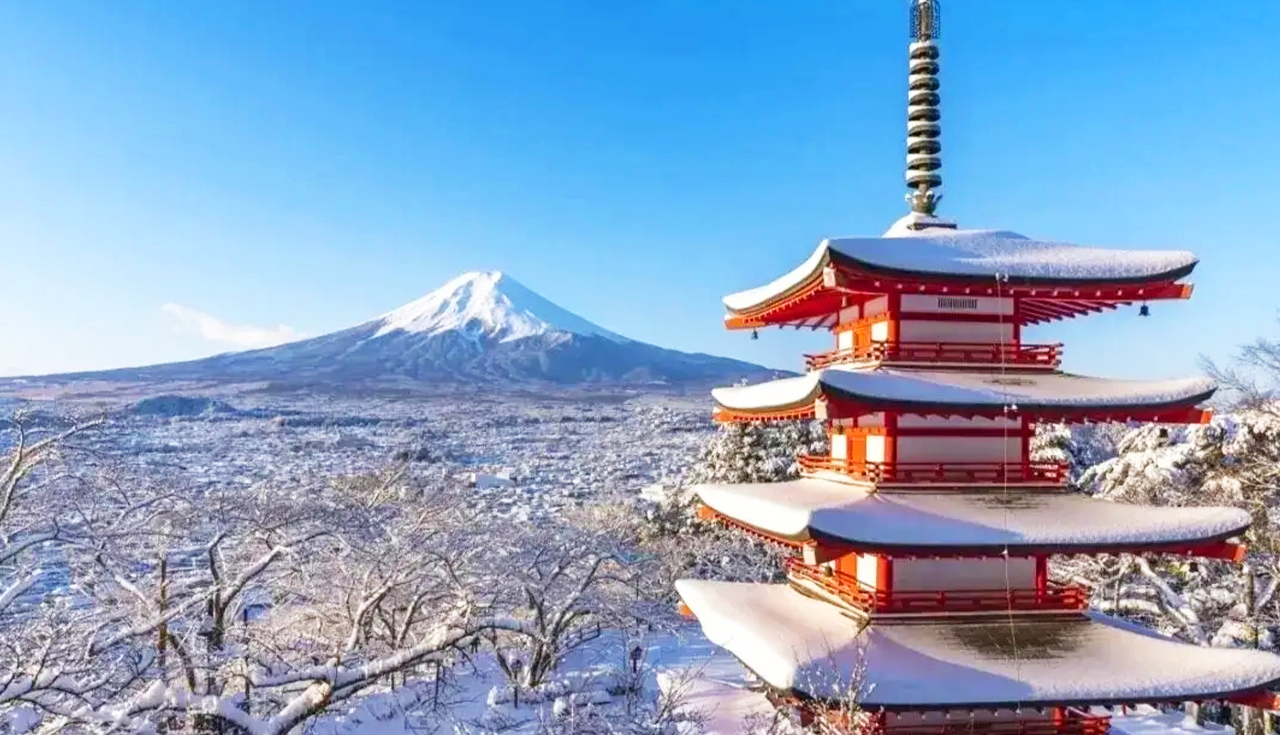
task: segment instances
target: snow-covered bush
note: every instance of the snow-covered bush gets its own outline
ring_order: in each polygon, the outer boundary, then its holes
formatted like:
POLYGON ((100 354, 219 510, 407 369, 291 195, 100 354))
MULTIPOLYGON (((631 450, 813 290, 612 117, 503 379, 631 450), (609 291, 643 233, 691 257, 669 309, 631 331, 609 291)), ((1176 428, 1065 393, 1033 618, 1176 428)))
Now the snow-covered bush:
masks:
POLYGON ((1108 424, 1080 426, 1055 423, 1036 424, 1030 447, 1031 460, 1037 462, 1058 462, 1068 465, 1068 487, 1078 489, 1081 475, 1091 467, 1114 456, 1116 452, 1116 444, 1123 435, 1125 427, 1108 424))
POLYGON ((732 483, 780 481, 796 477, 800 471, 796 458, 802 454, 827 454, 828 442, 823 423, 816 421, 787 421, 764 423, 731 423, 723 425, 702 451, 689 477, 692 483, 732 483))

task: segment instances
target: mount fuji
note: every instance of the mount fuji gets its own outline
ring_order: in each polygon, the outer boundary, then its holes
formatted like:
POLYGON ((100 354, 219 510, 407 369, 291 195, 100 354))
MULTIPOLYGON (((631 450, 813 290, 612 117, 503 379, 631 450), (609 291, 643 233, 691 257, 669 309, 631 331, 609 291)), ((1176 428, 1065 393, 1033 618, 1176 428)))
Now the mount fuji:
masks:
POLYGON ((58 376, 62 378, 132 381, 194 380, 224 382, 268 382, 293 385, 367 385, 371 383, 500 384, 527 387, 531 384, 636 384, 701 385, 775 376, 781 373, 750 363, 703 354, 688 354, 629 339, 563 309, 500 271, 463 273, 427 295, 361 325, 313 338, 248 352, 229 353, 187 362, 58 376))

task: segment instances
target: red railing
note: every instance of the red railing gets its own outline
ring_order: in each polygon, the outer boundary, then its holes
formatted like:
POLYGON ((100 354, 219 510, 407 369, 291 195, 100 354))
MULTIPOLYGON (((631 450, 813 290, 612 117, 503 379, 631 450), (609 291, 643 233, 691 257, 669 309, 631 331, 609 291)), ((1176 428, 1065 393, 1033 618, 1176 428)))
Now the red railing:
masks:
MULTIPOLYGON (((765 695, 775 707, 792 708, 800 715, 800 723, 826 735, 1106 735, 1110 730, 1110 716, 1091 714, 1075 707, 1051 706, 1044 713, 1017 715, 1018 719, 976 719, 972 717, 940 722, 903 721, 893 714, 849 707, 838 703, 833 706, 824 706, 820 701, 772 692, 765 695)), ((938 712, 929 714, 929 720, 937 719, 938 712)))
POLYGON ((868 345, 849 349, 841 349, 805 356, 808 369, 813 370, 839 363, 863 360, 873 360, 885 362, 926 363, 942 363, 996 365, 1002 364, 1022 368, 1036 367, 1050 369, 1060 366, 1062 344, 1007 344, 975 343, 911 342, 874 342, 868 345))
POLYGON ((1068 479, 1068 464, 1052 462, 989 462, 985 463, 963 462, 928 463, 924 462, 902 463, 856 462, 828 456, 802 455, 796 459, 802 469, 810 471, 823 470, 838 472, 877 483, 929 484, 934 483, 1030 483, 1061 484, 1068 479))
POLYGON ((868 588, 851 575, 841 572, 813 567, 793 558, 785 561, 787 571, 792 577, 815 584, 852 606, 870 613, 893 614, 951 612, 1034 611, 1042 610, 1075 611, 1086 609, 1088 601, 1087 593, 1079 587, 1049 583, 1044 590, 1028 589, 889 591, 868 588))
POLYGON ((1089 735, 1106 735, 1110 729, 1110 718, 1106 716, 1094 716, 1074 708, 1065 708, 1065 712, 1057 718, 1048 717, 1044 719, 976 722, 967 721, 944 723, 873 723, 861 731, 869 735, 1089 735))

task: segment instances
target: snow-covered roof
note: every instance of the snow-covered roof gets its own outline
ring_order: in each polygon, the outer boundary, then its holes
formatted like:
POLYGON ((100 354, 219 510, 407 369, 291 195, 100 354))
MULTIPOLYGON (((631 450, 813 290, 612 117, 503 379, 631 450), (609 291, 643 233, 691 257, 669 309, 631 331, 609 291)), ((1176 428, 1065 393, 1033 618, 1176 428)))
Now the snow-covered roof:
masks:
POLYGON ((802 264, 769 284, 726 296, 722 301, 730 311, 739 312, 756 308, 786 294, 819 276, 826 263, 835 262, 870 272, 890 275, 993 279, 999 274, 1013 282, 1076 283, 1085 284, 1172 281, 1189 274, 1199 260, 1190 251, 1123 250, 1081 246, 1058 242, 1033 240, 1019 234, 1000 230, 970 230, 939 227, 912 230, 898 224, 879 238, 826 238, 802 264))
MULTIPOLYGON (((743 724, 768 723, 781 714, 766 693, 753 684, 741 664, 727 654, 723 654, 736 671, 736 675, 716 657, 710 662, 699 662, 700 668, 657 672, 657 683, 662 692, 678 702, 677 709, 688 714, 702 726, 699 731, 707 735, 734 735, 751 730, 743 724)), ((1126 706, 1121 710, 1098 707, 1085 709, 1090 715, 1109 718, 1111 735, 1236 735, 1232 727, 1209 722, 1200 724, 1181 710, 1166 712, 1149 705, 1126 706)))
POLYGON ((863 708, 967 707, 1195 700, 1262 688, 1280 682, 1280 656, 1253 650, 1199 647, 1136 631, 1134 626, 1094 613, 1078 616, 1005 616, 864 624, 842 613, 838 607, 805 595, 786 585, 680 580, 676 590, 699 621, 707 638, 729 651, 771 686, 820 698, 842 697, 857 688, 863 708))
POLYGON ((980 492, 912 491, 870 493, 858 485, 808 478, 783 482, 727 485, 707 484, 692 488, 704 504, 725 516, 774 535, 795 539, 835 539, 870 548, 944 548, 1035 549, 1067 552, 1074 548, 1135 548, 1211 542, 1237 536, 1251 524, 1248 512, 1231 507, 1172 507, 1123 504, 1072 493, 999 490, 980 492))
POLYGON ((821 395, 876 404, 885 403, 967 407, 992 407, 1016 404, 1020 410, 1048 407, 1151 407, 1194 404, 1210 398, 1215 389, 1214 381, 1206 378, 1147 381, 1119 380, 1075 375, 1058 372, 1014 373, 908 370, 843 364, 829 367, 800 376, 751 385, 714 389, 711 394, 718 404, 726 409, 750 412, 763 412, 793 408, 811 403, 821 395))

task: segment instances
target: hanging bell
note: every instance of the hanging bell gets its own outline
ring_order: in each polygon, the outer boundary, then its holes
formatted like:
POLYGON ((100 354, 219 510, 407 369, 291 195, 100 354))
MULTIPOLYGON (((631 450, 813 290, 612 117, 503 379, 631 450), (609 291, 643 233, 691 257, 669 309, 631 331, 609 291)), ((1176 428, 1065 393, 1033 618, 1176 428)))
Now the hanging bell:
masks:
POLYGON ((754 340, 758 340, 759 338, 758 330, 754 329, 753 329, 751 333, 751 339, 754 340))
POLYGON ((1139 312, 1139 316, 1144 317, 1148 317, 1150 314, 1149 306, 1145 304, 1140 306, 1139 312))

